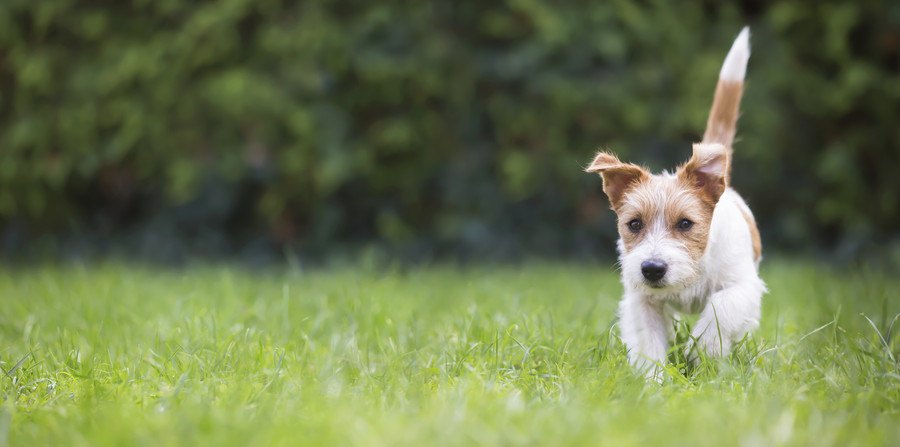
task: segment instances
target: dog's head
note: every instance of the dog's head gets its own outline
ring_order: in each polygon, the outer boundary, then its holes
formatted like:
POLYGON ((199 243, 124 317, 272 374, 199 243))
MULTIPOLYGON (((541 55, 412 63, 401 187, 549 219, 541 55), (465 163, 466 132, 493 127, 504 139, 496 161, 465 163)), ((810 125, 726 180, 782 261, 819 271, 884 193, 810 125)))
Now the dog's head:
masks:
POLYGON ((598 153, 586 171, 599 173, 603 181, 603 189, 617 215, 621 267, 624 281, 637 289, 653 295, 674 293, 694 283, 701 273, 700 262, 706 249, 714 208, 727 186, 731 150, 720 144, 694 144, 692 158, 677 169, 675 174, 666 173, 654 175, 638 165, 622 162, 614 155, 604 152, 598 153))

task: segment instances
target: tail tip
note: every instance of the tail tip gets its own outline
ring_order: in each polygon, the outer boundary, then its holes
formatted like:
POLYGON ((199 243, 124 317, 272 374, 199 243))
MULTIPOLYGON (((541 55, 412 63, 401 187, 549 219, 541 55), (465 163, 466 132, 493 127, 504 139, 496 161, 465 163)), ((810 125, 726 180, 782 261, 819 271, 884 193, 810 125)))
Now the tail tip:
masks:
POLYGON ((747 64, 750 54, 750 31, 748 26, 745 26, 738 35, 726 57, 719 75, 721 80, 741 82, 744 80, 747 64))

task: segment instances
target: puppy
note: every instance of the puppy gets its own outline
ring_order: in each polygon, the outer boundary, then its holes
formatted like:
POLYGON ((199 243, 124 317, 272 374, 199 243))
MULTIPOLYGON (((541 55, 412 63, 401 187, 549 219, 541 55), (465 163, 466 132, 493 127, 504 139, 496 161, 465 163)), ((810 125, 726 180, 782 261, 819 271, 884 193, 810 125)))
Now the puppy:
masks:
POLYGON ((712 357, 728 354, 733 344, 759 325, 761 296, 767 291, 758 274, 762 246, 753 215, 743 199, 729 186, 732 148, 747 62, 750 54, 748 28, 744 28, 736 39, 723 64, 702 143, 693 144, 693 156, 673 173, 652 174, 638 165, 621 162, 614 154, 599 152, 585 171, 602 176, 603 188, 617 217, 619 235, 618 248, 624 294, 619 307, 619 324, 622 340, 626 344, 630 363, 652 377, 658 378, 673 336, 673 320, 678 312, 700 312, 699 320, 692 331, 691 353, 695 346, 712 357))

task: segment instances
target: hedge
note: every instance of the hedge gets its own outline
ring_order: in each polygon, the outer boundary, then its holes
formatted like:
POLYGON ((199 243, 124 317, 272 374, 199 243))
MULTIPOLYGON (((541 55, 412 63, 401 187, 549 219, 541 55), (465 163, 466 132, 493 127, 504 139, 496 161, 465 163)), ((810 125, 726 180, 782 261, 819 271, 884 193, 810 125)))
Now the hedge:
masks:
POLYGON ((199 2, 178 0, 6 0, 0 4, 0 250, 9 257, 39 253, 91 254, 116 249, 135 255, 168 258, 185 254, 280 253, 285 250, 311 256, 350 247, 378 247, 418 257, 453 255, 506 258, 529 253, 589 256, 610 254, 615 230, 598 179, 580 170, 599 146, 659 170, 685 159, 702 132, 721 60, 741 26, 751 25, 753 51, 736 152, 734 182, 756 212, 769 250, 813 250, 852 257, 900 243, 900 2, 766 2, 569 1, 323 1, 233 0, 199 2))

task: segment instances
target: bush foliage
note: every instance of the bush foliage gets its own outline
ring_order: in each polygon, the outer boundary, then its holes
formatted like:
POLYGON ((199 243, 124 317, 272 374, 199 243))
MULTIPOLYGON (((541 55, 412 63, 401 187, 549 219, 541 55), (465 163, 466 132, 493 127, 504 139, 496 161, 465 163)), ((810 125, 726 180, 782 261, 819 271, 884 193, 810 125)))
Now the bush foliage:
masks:
POLYGON ((598 179, 580 171, 598 146, 658 169, 670 167, 686 157, 703 130, 719 66, 734 36, 745 23, 752 27, 754 47, 736 153, 735 184, 753 206, 768 244, 787 248, 816 246, 851 255, 888 239, 896 243, 900 219, 900 100, 900 4, 893 2, 760 3, 585 1, 557 3, 547 0, 390 2, 241 0, 196 3, 182 0, 135 1, 7 0, 0 4, 0 229, 5 253, 72 247, 79 253, 121 244, 131 252, 168 257, 178 247, 211 254, 289 247, 304 253, 319 253, 341 246, 370 243, 419 256, 446 253, 507 256, 529 251, 546 253, 605 254, 616 235, 598 179))

